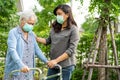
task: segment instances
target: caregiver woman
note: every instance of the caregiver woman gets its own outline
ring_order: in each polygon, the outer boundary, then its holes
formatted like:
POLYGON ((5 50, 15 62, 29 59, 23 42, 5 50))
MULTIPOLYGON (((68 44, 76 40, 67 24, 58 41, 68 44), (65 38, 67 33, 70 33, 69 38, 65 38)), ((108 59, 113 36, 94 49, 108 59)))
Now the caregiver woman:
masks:
MULTIPOLYGON (((60 5, 58 5, 54 10, 54 15, 56 15, 56 19, 52 25, 52 26, 49 37, 46 39, 38 37, 36 38, 38 42, 48 45, 49 44, 51 45, 50 54, 49 53, 51 61, 48 62, 48 66, 50 67, 48 71, 48 76, 54 74, 58 73, 60 71, 57 69, 53 67, 55 66, 53 65, 58 64, 62 66, 62 74, 63 80, 70 80, 72 72, 73 72, 76 62, 75 63, 76 59, 75 57, 76 51, 76 50, 79 40, 79 30, 77 26, 75 21, 74 21, 71 9, 68 5, 62 4, 60 5)), ((59 77, 54 77, 56 78, 48 79, 49 80, 57 80, 58 78, 59 77)))

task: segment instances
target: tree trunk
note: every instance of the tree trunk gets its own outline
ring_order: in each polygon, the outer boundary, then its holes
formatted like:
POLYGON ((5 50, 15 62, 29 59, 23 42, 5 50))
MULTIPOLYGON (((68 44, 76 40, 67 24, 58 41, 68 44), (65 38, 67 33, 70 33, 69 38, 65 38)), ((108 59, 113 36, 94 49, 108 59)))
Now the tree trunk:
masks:
MULTIPOLYGON (((106 22, 109 22, 109 8, 105 6, 104 5, 104 9, 103 7, 102 10, 101 17, 100 26, 103 26, 102 29, 103 32, 102 32, 100 44, 99 49, 100 47, 99 56, 99 64, 104 65, 108 64, 107 63, 107 29, 108 23, 106 22)), ((99 71, 98 75, 99 73, 98 80, 106 80, 107 78, 107 74, 106 70, 108 69, 102 68, 98 69, 99 70, 98 73, 99 71)), ((108 4, 110 3, 110 0, 104 0, 105 3, 108 4)))
MULTIPOLYGON (((101 36, 100 47, 99 56, 98 54, 99 58, 99 64, 101 65, 105 65, 106 63, 105 64, 106 60, 107 48, 107 43, 106 45, 107 41, 106 39, 107 31, 107 27, 102 27, 102 31, 103 31, 101 36)), ((99 68, 98 71, 99 69, 98 73, 99 71, 98 76, 99 74, 98 79, 99 80, 106 80, 106 79, 105 75, 106 76, 105 68, 99 68)))

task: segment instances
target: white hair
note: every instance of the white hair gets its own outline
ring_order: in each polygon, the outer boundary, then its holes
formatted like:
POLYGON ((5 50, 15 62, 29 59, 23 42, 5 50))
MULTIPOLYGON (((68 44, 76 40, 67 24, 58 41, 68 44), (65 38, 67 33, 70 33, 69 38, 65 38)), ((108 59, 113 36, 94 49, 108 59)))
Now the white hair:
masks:
POLYGON ((35 22, 37 22, 37 17, 33 11, 25 11, 21 12, 17 15, 20 15, 20 20, 19 18, 20 24, 22 20, 26 21, 30 19, 32 17, 36 18, 35 19, 35 22))

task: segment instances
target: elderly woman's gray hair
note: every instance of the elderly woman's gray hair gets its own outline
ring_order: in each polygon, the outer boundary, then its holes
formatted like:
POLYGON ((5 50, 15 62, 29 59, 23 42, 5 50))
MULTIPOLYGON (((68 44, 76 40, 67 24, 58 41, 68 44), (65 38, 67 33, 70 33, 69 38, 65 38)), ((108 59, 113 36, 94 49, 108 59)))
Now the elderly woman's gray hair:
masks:
POLYGON ((36 18, 35 19, 35 22, 37 22, 37 17, 33 11, 26 11, 22 12, 18 15, 20 15, 20 20, 19 20, 21 24, 21 21, 24 21, 22 20, 26 21, 30 19, 32 17, 36 18))

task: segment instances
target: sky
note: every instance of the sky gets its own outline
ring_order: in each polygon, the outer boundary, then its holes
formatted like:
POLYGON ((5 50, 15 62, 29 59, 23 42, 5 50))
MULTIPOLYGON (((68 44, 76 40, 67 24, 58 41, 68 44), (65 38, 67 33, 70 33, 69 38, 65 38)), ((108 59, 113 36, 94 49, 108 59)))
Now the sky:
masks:
POLYGON ((37 1, 38 0, 22 0, 23 2, 23 12, 25 10, 34 9, 34 4, 39 12, 40 11, 44 8, 41 6, 40 5, 37 1))
POLYGON ((85 22, 85 18, 88 14, 88 12, 89 0, 84 0, 83 5, 79 2, 79 0, 78 1, 74 0, 72 0, 72 6, 71 6, 74 18, 77 23, 78 26, 81 26, 82 23, 85 22))
MULTIPOLYGON (((80 26, 81 28, 81 24, 85 21, 85 18, 88 14, 88 8, 90 0, 84 0, 83 5, 80 4, 79 0, 78 1, 76 0, 71 0, 72 2, 72 6, 71 3, 66 3, 71 6, 74 18, 79 28, 80 26)), ((23 10, 28 10, 34 8, 34 4, 35 6, 36 4, 38 11, 40 11, 44 8, 42 7, 41 7, 39 3, 38 4, 37 0, 23 0, 23 10), (28 2, 29 2, 29 3, 28 4, 28 2)))

